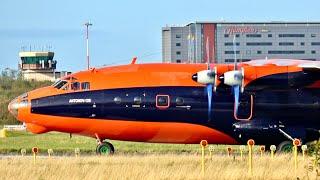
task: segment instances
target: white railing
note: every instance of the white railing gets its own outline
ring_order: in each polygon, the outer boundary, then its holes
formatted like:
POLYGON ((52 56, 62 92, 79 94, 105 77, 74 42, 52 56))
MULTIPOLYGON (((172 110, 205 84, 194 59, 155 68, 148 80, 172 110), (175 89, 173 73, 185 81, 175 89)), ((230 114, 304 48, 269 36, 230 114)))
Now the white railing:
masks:
POLYGON ((8 131, 26 131, 26 126, 24 125, 4 125, 3 129, 6 129, 8 131))

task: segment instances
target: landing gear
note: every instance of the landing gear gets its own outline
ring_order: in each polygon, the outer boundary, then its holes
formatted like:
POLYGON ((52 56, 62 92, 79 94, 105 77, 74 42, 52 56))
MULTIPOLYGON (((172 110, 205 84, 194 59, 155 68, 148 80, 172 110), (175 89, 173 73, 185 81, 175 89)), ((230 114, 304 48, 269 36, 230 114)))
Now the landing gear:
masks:
POLYGON ((107 142, 103 142, 99 143, 96 149, 96 153, 99 155, 112 155, 114 152, 114 147, 111 143, 107 142))
POLYGON ((293 146, 292 141, 284 141, 280 143, 277 148, 277 152, 280 153, 289 153, 293 151, 293 146))
POLYGON ((114 152, 114 147, 111 143, 104 141, 102 141, 97 133, 95 133, 95 136, 97 140, 98 146, 97 144, 96 153, 98 155, 112 155, 114 152))

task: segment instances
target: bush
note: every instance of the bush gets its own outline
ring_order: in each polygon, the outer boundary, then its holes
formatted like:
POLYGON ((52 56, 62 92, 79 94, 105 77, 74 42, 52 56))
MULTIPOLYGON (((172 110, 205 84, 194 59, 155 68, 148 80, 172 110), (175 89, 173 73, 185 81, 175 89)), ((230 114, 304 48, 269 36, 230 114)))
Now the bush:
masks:
POLYGON ((15 74, 8 75, 7 73, 2 73, 0 76, 0 125, 3 124, 18 124, 19 122, 8 112, 7 107, 11 100, 20 95, 31 90, 51 84, 51 82, 47 81, 40 82, 36 81, 28 81, 24 80, 19 76, 15 74))

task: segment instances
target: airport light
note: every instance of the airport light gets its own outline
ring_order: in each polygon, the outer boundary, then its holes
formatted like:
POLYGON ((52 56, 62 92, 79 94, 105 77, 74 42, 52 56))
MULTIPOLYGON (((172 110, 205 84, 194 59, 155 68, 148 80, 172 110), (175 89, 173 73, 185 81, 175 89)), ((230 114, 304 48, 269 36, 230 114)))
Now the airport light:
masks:
POLYGON ((246 146, 242 145, 239 147, 240 151, 240 159, 243 160, 243 152, 245 151, 245 147, 246 146))
POLYGON ((201 172, 202 176, 204 176, 204 172, 205 160, 205 151, 204 151, 208 144, 207 140, 201 140, 200 143, 202 151, 202 158, 201 165, 202 169, 201 167, 201 172))
POLYGON ((75 148, 75 155, 76 157, 80 156, 80 149, 79 148, 75 148))
POLYGON ((87 68, 89 71, 90 65, 89 50, 89 26, 92 26, 93 24, 89 22, 88 22, 84 24, 86 27, 86 52, 87 64, 87 68))
POLYGON ((227 153, 228 157, 230 157, 232 152, 232 148, 230 147, 227 148, 227 153))
POLYGON ((252 168, 253 164, 252 161, 252 157, 253 147, 255 143, 253 139, 249 139, 247 142, 247 143, 249 150, 249 154, 248 152, 249 158, 249 164, 248 162, 249 168, 249 175, 252 175, 252 168))
POLYGON ((275 145, 271 145, 270 147, 271 153, 271 158, 273 159, 274 158, 274 154, 276 150, 276 146, 275 145))
POLYGON ((212 153, 214 150, 214 146, 213 145, 209 145, 209 146, 210 159, 212 160, 212 153))
POLYGON ((298 146, 302 145, 301 144, 301 141, 298 139, 294 139, 293 142, 294 156, 295 173, 296 176, 297 174, 298 160, 297 158, 298 154, 298 146))
POLYGON ((21 149, 21 151, 20 151, 23 158, 26 154, 26 149, 21 149))
POLYGON ((50 159, 51 157, 51 156, 53 153, 53 149, 48 149, 48 155, 50 159))
POLYGON ((32 150, 34 162, 35 165, 36 162, 36 157, 39 151, 39 148, 37 147, 33 147, 32 150))
POLYGON ((305 154, 307 150, 307 145, 302 145, 301 149, 302 149, 303 156, 303 160, 305 160, 305 154))
POLYGON ((261 146, 260 149, 260 154, 262 158, 264 151, 265 153, 265 146, 261 146))

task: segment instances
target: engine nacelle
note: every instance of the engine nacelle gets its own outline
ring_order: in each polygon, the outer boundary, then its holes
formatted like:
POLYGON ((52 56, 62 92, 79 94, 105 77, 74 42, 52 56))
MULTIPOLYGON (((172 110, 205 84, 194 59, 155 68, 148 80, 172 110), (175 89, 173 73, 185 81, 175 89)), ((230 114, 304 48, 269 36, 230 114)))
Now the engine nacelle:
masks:
POLYGON ((235 70, 233 71, 229 71, 225 73, 224 74, 224 84, 231 86, 240 85, 242 85, 243 77, 243 72, 240 70, 235 70))
POLYGON ((204 71, 200 71, 193 75, 192 78, 195 81, 201 84, 214 84, 215 82, 215 72, 211 70, 202 70, 204 71))

